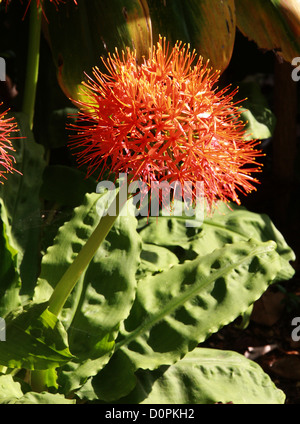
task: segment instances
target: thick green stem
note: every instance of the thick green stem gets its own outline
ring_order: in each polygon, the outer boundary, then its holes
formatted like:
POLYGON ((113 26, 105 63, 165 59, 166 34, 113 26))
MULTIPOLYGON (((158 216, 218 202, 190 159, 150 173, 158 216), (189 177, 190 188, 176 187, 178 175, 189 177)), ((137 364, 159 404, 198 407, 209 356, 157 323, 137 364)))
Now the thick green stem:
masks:
POLYGON ((116 213, 114 216, 110 216, 108 210, 108 214, 102 217, 99 223, 92 234, 75 259, 56 286, 52 295, 49 301, 49 311, 58 316, 68 297, 82 274, 94 256, 99 247, 106 237, 113 225, 119 214, 119 194, 116 197, 116 213))
MULTIPOLYGON (((74 287, 94 256, 99 247, 106 237, 120 213, 119 200, 119 192, 115 198, 116 203, 116 210, 114 215, 110 215, 110 210, 108 210, 108 214, 102 217, 99 223, 73 262, 62 277, 56 286, 49 300, 48 310, 58 317, 66 301, 74 287)), ((40 392, 46 389, 45 379, 47 374, 47 370, 36 370, 31 372, 31 383, 33 390, 40 392)))
POLYGON ((32 129, 34 116, 35 102, 39 68, 40 46, 41 27, 42 15, 41 17, 42 12, 40 6, 38 9, 36 1, 32 1, 30 7, 29 37, 28 48, 27 62, 26 75, 25 87, 23 101, 22 111, 27 114, 29 121, 30 128, 32 129))

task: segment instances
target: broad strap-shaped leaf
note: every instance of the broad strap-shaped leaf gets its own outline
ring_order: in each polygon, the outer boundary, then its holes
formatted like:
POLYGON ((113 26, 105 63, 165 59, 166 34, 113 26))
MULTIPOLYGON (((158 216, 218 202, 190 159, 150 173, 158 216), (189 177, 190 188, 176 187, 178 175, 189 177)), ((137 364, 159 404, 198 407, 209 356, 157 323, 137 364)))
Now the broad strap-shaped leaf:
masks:
POLYGON ((120 52, 128 47, 137 50, 138 57, 141 59, 143 55, 148 55, 148 50, 152 44, 152 35, 147 0, 111 0, 106 2, 95 0, 78 0, 76 8, 72 1, 65 5, 61 4, 59 15, 49 2, 45 3, 45 12, 49 23, 46 30, 47 36, 57 70, 59 84, 66 95, 76 101, 81 97, 78 88, 84 78, 84 72, 92 76, 92 67, 102 67, 101 56, 107 56, 108 52, 113 53, 117 47, 120 52))
POLYGON ((236 6, 236 12, 237 26, 242 33, 251 40, 255 41, 259 48, 269 50, 273 50, 287 62, 291 62, 295 57, 300 56, 300 6, 298 0, 239 0, 235 2, 236 6))
POLYGON ((17 265, 22 281, 22 294, 28 296, 32 294, 33 288, 37 278, 39 269, 39 243, 41 227, 41 218, 39 192, 42 182, 42 176, 45 165, 44 152, 43 147, 35 142, 33 135, 29 128, 27 117, 19 112, 13 115, 18 123, 19 130, 18 138, 14 140, 16 167, 22 174, 15 173, 8 175, 5 184, 0 187, 1 208, 0 211, 1 217, 6 227, 6 232, 10 244, 14 249, 18 251, 17 261, 17 265))
POLYGON ((264 243, 251 240, 246 242, 232 243, 203 256, 190 261, 186 261, 154 275, 147 275, 139 281, 136 298, 129 316, 123 324, 116 346, 116 350, 120 349, 127 354, 134 364, 136 368, 153 369, 163 364, 171 364, 177 361, 213 333, 232 321, 249 308, 262 294, 273 281, 281 267, 280 257, 276 251, 276 246, 273 241, 264 243))
POLYGON ((61 366, 72 359, 73 357, 68 348, 67 335, 62 324, 47 308, 47 302, 40 304, 30 304, 25 307, 10 313, 6 318, 6 342, 1 342, 0 357, 0 364, 9 368, 23 368, 31 370, 44 370, 61 366))
MULTIPOLYGON (((115 403, 164 404, 214 404, 218 403, 249 404, 283 404, 285 400, 285 394, 276 387, 269 376, 263 371, 259 365, 236 352, 202 348, 197 348, 171 367, 161 367, 154 371, 139 370, 136 374, 137 384, 132 393, 124 398, 120 399, 115 403)), ((98 390, 96 382, 93 390, 98 390)))
POLYGON ((153 31, 153 37, 154 43, 157 42, 160 35, 165 36, 170 43, 174 44, 178 41, 190 44, 192 49, 196 49, 198 55, 203 56, 204 60, 210 59, 210 64, 215 69, 224 71, 230 62, 234 46, 236 27, 235 8, 235 4, 234 0, 217 1, 205 0, 148 0, 153 31))

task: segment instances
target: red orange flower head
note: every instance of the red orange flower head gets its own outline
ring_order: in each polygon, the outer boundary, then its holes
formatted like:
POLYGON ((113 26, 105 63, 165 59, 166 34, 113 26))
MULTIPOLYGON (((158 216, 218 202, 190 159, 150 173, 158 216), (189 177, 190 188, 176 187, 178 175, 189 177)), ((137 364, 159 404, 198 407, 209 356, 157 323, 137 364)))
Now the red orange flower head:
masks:
POLYGON ((219 73, 211 70, 201 57, 196 61, 196 54, 179 42, 170 52, 166 41, 161 39, 142 64, 137 64, 136 54, 128 49, 119 56, 118 50, 103 61, 108 73, 102 73, 98 68, 94 68, 93 73, 94 78, 88 78, 84 85, 86 100, 79 103, 80 111, 76 128, 77 134, 72 136, 70 145, 80 165, 87 164, 88 176, 97 171, 100 179, 107 168, 112 173, 127 173, 132 180, 142 180, 150 189, 151 181, 179 182, 183 186, 186 180, 195 186, 197 181, 203 182, 205 196, 210 206, 218 200, 239 202, 237 191, 248 193, 254 189, 253 183, 258 181, 249 175, 260 168, 254 158, 260 154, 255 148, 257 141, 245 141, 245 127, 240 118, 240 109, 232 101, 236 91, 229 93, 229 87, 218 91, 214 87, 219 78, 219 73))
POLYGON ((10 140, 12 132, 18 131, 16 124, 12 118, 4 119, 6 112, 0 114, 0 183, 3 183, 3 179, 6 179, 6 174, 11 173, 15 171, 13 164, 14 164, 14 158, 11 154, 12 151, 14 151, 12 144, 10 140))

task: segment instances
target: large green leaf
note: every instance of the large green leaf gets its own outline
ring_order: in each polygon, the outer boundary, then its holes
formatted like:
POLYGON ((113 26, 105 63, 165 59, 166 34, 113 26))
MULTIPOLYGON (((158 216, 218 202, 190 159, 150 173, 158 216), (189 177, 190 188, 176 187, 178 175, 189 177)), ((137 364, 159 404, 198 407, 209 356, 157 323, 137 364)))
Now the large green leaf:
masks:
POLYGON ((48 311, 46 302, 43 304, 30 304, 23 308, 10 312, 6 318, 6 341, 1 343, 0 356, 0 364, 9 368, 24 368, 32 370, 41 370, 58 367, 69 361, 73 358, 68 348, 67 337, 66 333, 62 325, 59 321, 52 313, 48 311))
POLYGON ((300 6, 298 0, 239 0, 235 2, 236 4, 237 26, 242 33, 251 40, 255 41, 260 49, 273 50, 279 55, 287 61, 290 62, 296 57, 300 55, 300 6))
POLYGON ((134 363, 136 368, 153 369, 163 364, 171 364, 177 361, 213 333, 232 321, 249 308, 262 294, 274 279, 281 268, 280 256, 276 252, 276 244, 272 241, 264 243, 252 240, 229 244, 208 254, 172 267, 154 275, 149 274, 139 280, 136 299, 134 303, 129 316, 125 321, 116 344, 116 349, 122 349, 134 363))
POLYGON ((138 381, 136 387, 132 393, 126 397, 118 400, 119 403, 164 404, 210 404, 221 403, 248 404, 284 404, 285 396, 281 390, 277 389, 268 375, 254 362, 235 352, 201 348, 197 348, 192 352, 188 353, 182 360, 169 367, 165 366, 153 371, 139 370, 136 375, 138 381))
POLYGON ((232 54, 234 45, 236 28, 235 15, 235 7, 234 0, 217 1, 205 0, 148 0, 153 32, 153 41, 157 42, 160 35, 165 36, 170 43, 174 44, 178 41, 190 44, 192 49, 196 49, 198 54, 200 54, 205 60, 209 59, 212 66, 216 69, 223 71, 229 64, 232 54))
POLYGON ((43 147, 35 142, 33 135, 29 128, 27 117, 20 113, 14 114, 20 130, 18 138, 14 140, 16 167, 22 174, 15 173, 8 175, 7 180, 4 185, 0 187, 1 217, 6 227, 6 232, 10 245, 18 252, 17 261, 17 266, 19 270, 22 282, 22 294, 26 295, 30 295, 32 291, 38 275, 39 267, 39 243, 41 227, 41 219, 39 193, 42 182, 42 174, 45 166, 44 153, 43 147))

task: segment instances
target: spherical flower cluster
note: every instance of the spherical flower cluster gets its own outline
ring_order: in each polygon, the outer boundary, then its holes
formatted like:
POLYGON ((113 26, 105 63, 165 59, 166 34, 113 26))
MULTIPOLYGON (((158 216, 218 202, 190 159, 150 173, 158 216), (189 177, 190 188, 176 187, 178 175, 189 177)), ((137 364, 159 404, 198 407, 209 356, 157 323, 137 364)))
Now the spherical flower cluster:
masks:
POLYGON ((6 112, 0 114, 0 183, 3 183, 3 179, 6 179, 6 174, 11 173, 15 171, 14 166, 14 158, 11 154, 12 151, 14 151, 11 141, 11 133, 18 131, 16 124, 12 118, 4 119, 6 112))
POLYGON ((211 70, 201 57, 197 61, 195 52, 191 52, 188 47, 179 42, 171 50, 164 39, 160 39, 156 47, 150 50, 149 58, 145 58, 142 64, 138 64, 135 52, 128 50, 120 55, 117 51, 102 61, 106 67, 105 74, 96 67, 93 71, 93 78, 89 77, 83 84, 85 100, 78 103, 80 110, 75 128, 76 134, 71 137, 70 146, 79 164, 87 166, 88 176, 97 171, 96 178, 102 178, 103 172, 109 169, 112 174, 127 173, 132 181, 140 180, 150 188, 152 181, 179 182, 183 188, 185 180, 192 183, 194 188, 197 181, 203 182, 205 197, 211 207, 217 200, 239 202, 237 191, 248 193, 254 189, 253 183, 258 182, 249 173, 259 171, 259 165, 254 159, 261 154, 256 148, 257 140, 246 140, 244 123, 240 119, 241 110, 233 100, 236 90, 229 93, 228 87, 218 91, 215 86, 220 74, 211 70))

